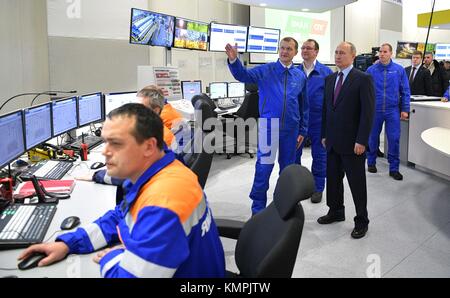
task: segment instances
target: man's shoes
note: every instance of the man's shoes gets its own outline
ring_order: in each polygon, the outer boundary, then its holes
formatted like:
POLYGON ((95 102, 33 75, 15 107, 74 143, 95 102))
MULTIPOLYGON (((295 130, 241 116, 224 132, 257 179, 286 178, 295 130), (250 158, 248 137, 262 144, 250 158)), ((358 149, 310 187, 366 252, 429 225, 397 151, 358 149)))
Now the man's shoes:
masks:
POLYGON ((334 222, 345 221, 345 216, 333 216, 328 214, 319 218, 318 218, 317 222, 320 224, 330 224, 334 222))
POLYGON ((384 153, 382 152, 381 151, 378 147, 377 153, 377 157, 384 157, 384 153))
POLYGON ((396 180, 403 180, 403 178, 402 174, 397 171, 393 172, 391 172, 388 174, 396 180))
POLYGON ((317 192, 313 193, 313 194, 311 198, 311 202, 314 203, 320 203, 322 199, 322 192, 317 192))
POLYGON ((351 233, 351 237, 355 239, 359 239, 365 236, 368 230, 368 228, 367 226, 362 228, 357 228, 355 227, 351 233))
POLYGON ((368 172, 373 173, 377 173, 377 169, 375 165, 368 165, 368 172))

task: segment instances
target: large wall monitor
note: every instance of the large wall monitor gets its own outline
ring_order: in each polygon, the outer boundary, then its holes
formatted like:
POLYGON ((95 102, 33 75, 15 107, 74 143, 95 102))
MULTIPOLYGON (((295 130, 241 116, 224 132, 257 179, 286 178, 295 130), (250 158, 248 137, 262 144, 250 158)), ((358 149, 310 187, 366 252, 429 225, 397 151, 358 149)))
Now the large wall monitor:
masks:
POLYGON ((209 47, 210 51, 225 51, 225 47, 227 43, 228 43, 234 46, 237 42, 238 52, 246 52, 247 36, 247 27, 245 26, 234 25, 217 23, 210 23, 210 42, 209 47))
POLYGON ((53 137, 58 136, 71 130, 77 128, 78 123, 77 114, 77 97, 71 97, 69 98, 60 100, 52 102, 52 117, 53 137))
POLYGON ((247 52, 254 53, 260 53, 277 54, 280 40, 280 30, 276 29, 257 27, 251 26, 248 30, 247 48, 247 52))
POLYGON ((156 46, 171 47, 173 43, 175 17, 154 12, 133 8, 131 11, 130 36, 130 43, 135 44, 156 46))
POLYGON ((0 130, 2 133, 2 140, 0 143, 0 168, 4 167, 4 166, 12 161, 21 155, 25 152, 24 135, 24 131, 22 115, 22 111, 17 111, 12 113, 0 116, 0 130))
POLYGON ((174 47, 179 48, 207 51, 208 33, 209 24, 207 23, 176 17, 175 22, 175 26, 174 47))
POLYGON ((23 110, 24 116, 25 138, 26 150, 29 150, 38 145, 52 138, 51 103, 46 103, 35 107, 27 108, 23 110))
POLYGON ((441 43, 437 43, 439 44, 436 44, 435 53, 435 59, 440 60, 444 60, 449 61, 450 59, 450 43, 445 44, 441 43))

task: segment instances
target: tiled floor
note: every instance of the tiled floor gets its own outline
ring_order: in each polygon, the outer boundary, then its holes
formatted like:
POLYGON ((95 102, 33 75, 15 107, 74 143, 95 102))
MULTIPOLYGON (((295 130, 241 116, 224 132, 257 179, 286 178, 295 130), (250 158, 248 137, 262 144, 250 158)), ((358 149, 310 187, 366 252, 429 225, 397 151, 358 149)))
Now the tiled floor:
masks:
MULTIPOLYGON (((320 204, 313 204, 309 201, 302 202, 305 214, 305 223, 293 277, 450 277, 450 182, 412 168, 401 166, 400 170, 404 177, 404 181, 396 181, 389 177, 387 160, 383 158, 377 161, 378 173, 367 175, 368 191, 369 233, 363 239, 355 240, 349 236, 353 227, 354 205, 345 179, 345 189, 346 221, 325 226, 319 225, 315 220, 327 212, 325 198, 320 204)), ((229 218, 247 220, 251 213, 250 209, 251 203, 248 197, 253 180, 255 159, 250 159, 247 155, 237 156, 228 161, 224 155, 216 155, 205 190, 215 217, 229 218)), ((228 269, 237 270, 234 264, 234 241, 222 238, 226 255, 228 269)), ((275 166, 268 195, 271 197, 278 174, 278 167, 275 166)), ((312 161, 309 149, 305 150, 303 164, 309 168, 312 161)))

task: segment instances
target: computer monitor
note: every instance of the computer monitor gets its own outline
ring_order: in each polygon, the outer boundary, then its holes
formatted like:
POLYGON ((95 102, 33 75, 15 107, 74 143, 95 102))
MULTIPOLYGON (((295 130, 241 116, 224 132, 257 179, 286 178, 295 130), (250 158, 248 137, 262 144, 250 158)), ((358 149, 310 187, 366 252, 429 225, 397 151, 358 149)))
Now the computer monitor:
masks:
POLYGON ((174 34, 174 27, 175 17, 167 15, 135 8, 132 8, 131 12, 130 33, 130 43, 134 44, 169 47, 172 47, 174 34))
POLYGON ((105 117, 113 110, 125 104, 130 103, 136 103, 137 101, 137 92, 133 91, 134 92, 126 92, 114 93, 106 94, 104 95, 105 99, 105 105, 104 103, 105 113, 105 117))
POLYGON ((24 118, 25 138, 25 142, 26 150, 29 150, 38 145, 52 138, 51 111, 51 103, 45 103, 38 106, 27 108, 23 110, 24 118))
POLYGON ((195 80, 193 81, 181 81, 182 95, 183 98, 187 100, 191 101, 192 97, 194 96, 202 93, 202 84, 200 80, 195 80))
POLYGON ((246 92, 245 87, 245 83, 239 82, 229 82, 228 85, 228 97, 233 98, 240 97, 244 97, 246 92))
POLYGON ((275 29, 259 27, 250 26, 248 30, 247 48, 247 52, 254 53, 260 53, 277 54, 280 40, 280 29, 275 29))
POLYGON ((174 48, 180 48, 207 51, 207 47, 208 35, 209 24, 207 23, 176 17, 175 23, 174 48))
POLYGON ((445 44, 441 43, 437 43, 435 49, 435 59, 438 60, 446 60, 446 61, 450 60, 450 43, 445 44))
POLYGON ((54 101, 52 103, 52 119, 53 137, 58 136, 71 130, 77 128, 77 97, 71 97, 65 99, 54 101))
POLYGON ((102 109, 102 93, 98 92, 93 94, 83 95, 78 98, 78 126, 81 127, 85 125, 97 122, 103 120, 102 109))
POLYGON ((210 23, 210 34, 209 51, 220 51, 224 52, 227 42, 233 46, 237 43, 238 47, 238 52, 246 52, 247 38, 247 27, 245 26, 227 24, 215 23, 210 23))
POLYGON ((213 82, 209 84, 210 96, 211 99, 215 99, 224 98, 228 97, 227 88, 227 83, 225 82, 213 82))
POLYGON ((0 116, 0 131, 2 135, 2 139, 0 142, 0 168, 3 168, 7 164, 17 158, 25 152, 24 133, 23 118, 23 114, 22 110, 0 116))

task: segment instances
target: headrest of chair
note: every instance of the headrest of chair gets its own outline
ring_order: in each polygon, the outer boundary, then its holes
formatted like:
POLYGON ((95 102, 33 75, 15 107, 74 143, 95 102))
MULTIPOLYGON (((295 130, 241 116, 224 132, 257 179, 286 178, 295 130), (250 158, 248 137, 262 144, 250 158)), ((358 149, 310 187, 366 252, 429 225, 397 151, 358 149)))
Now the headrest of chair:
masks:
POLYGON ((281 173, 279 177, 275 188, 273 201, 279 213, 281 218, 286 219, 294 209, 298 202, 310 198, 315 189, 315 184, 313 176, 309 170, 304 167, 294 163, 293 165, 287 166, 281 173))
POLYGON ((258 86, 257 84, 247 83, 245 85, 245 89, 249 92, 253 93, 258 91, 258 86))
POLYGON ((202 114, 201 115, 202 122, 200 127, 201 127, 203 131, 207 132, 211 131, 210 129, 206 130, 202 127, 204 127, 204 123, 207 119, 212 118, 217 118, 217 113, 214 111, 216 107, 214 102, 210 99, 208 95, 204 94, 198 94, 200 95, 195 95, 191 100, 192 103, 196 114, 195 115, 196 119, 200 119, 198 113, 202 114))

